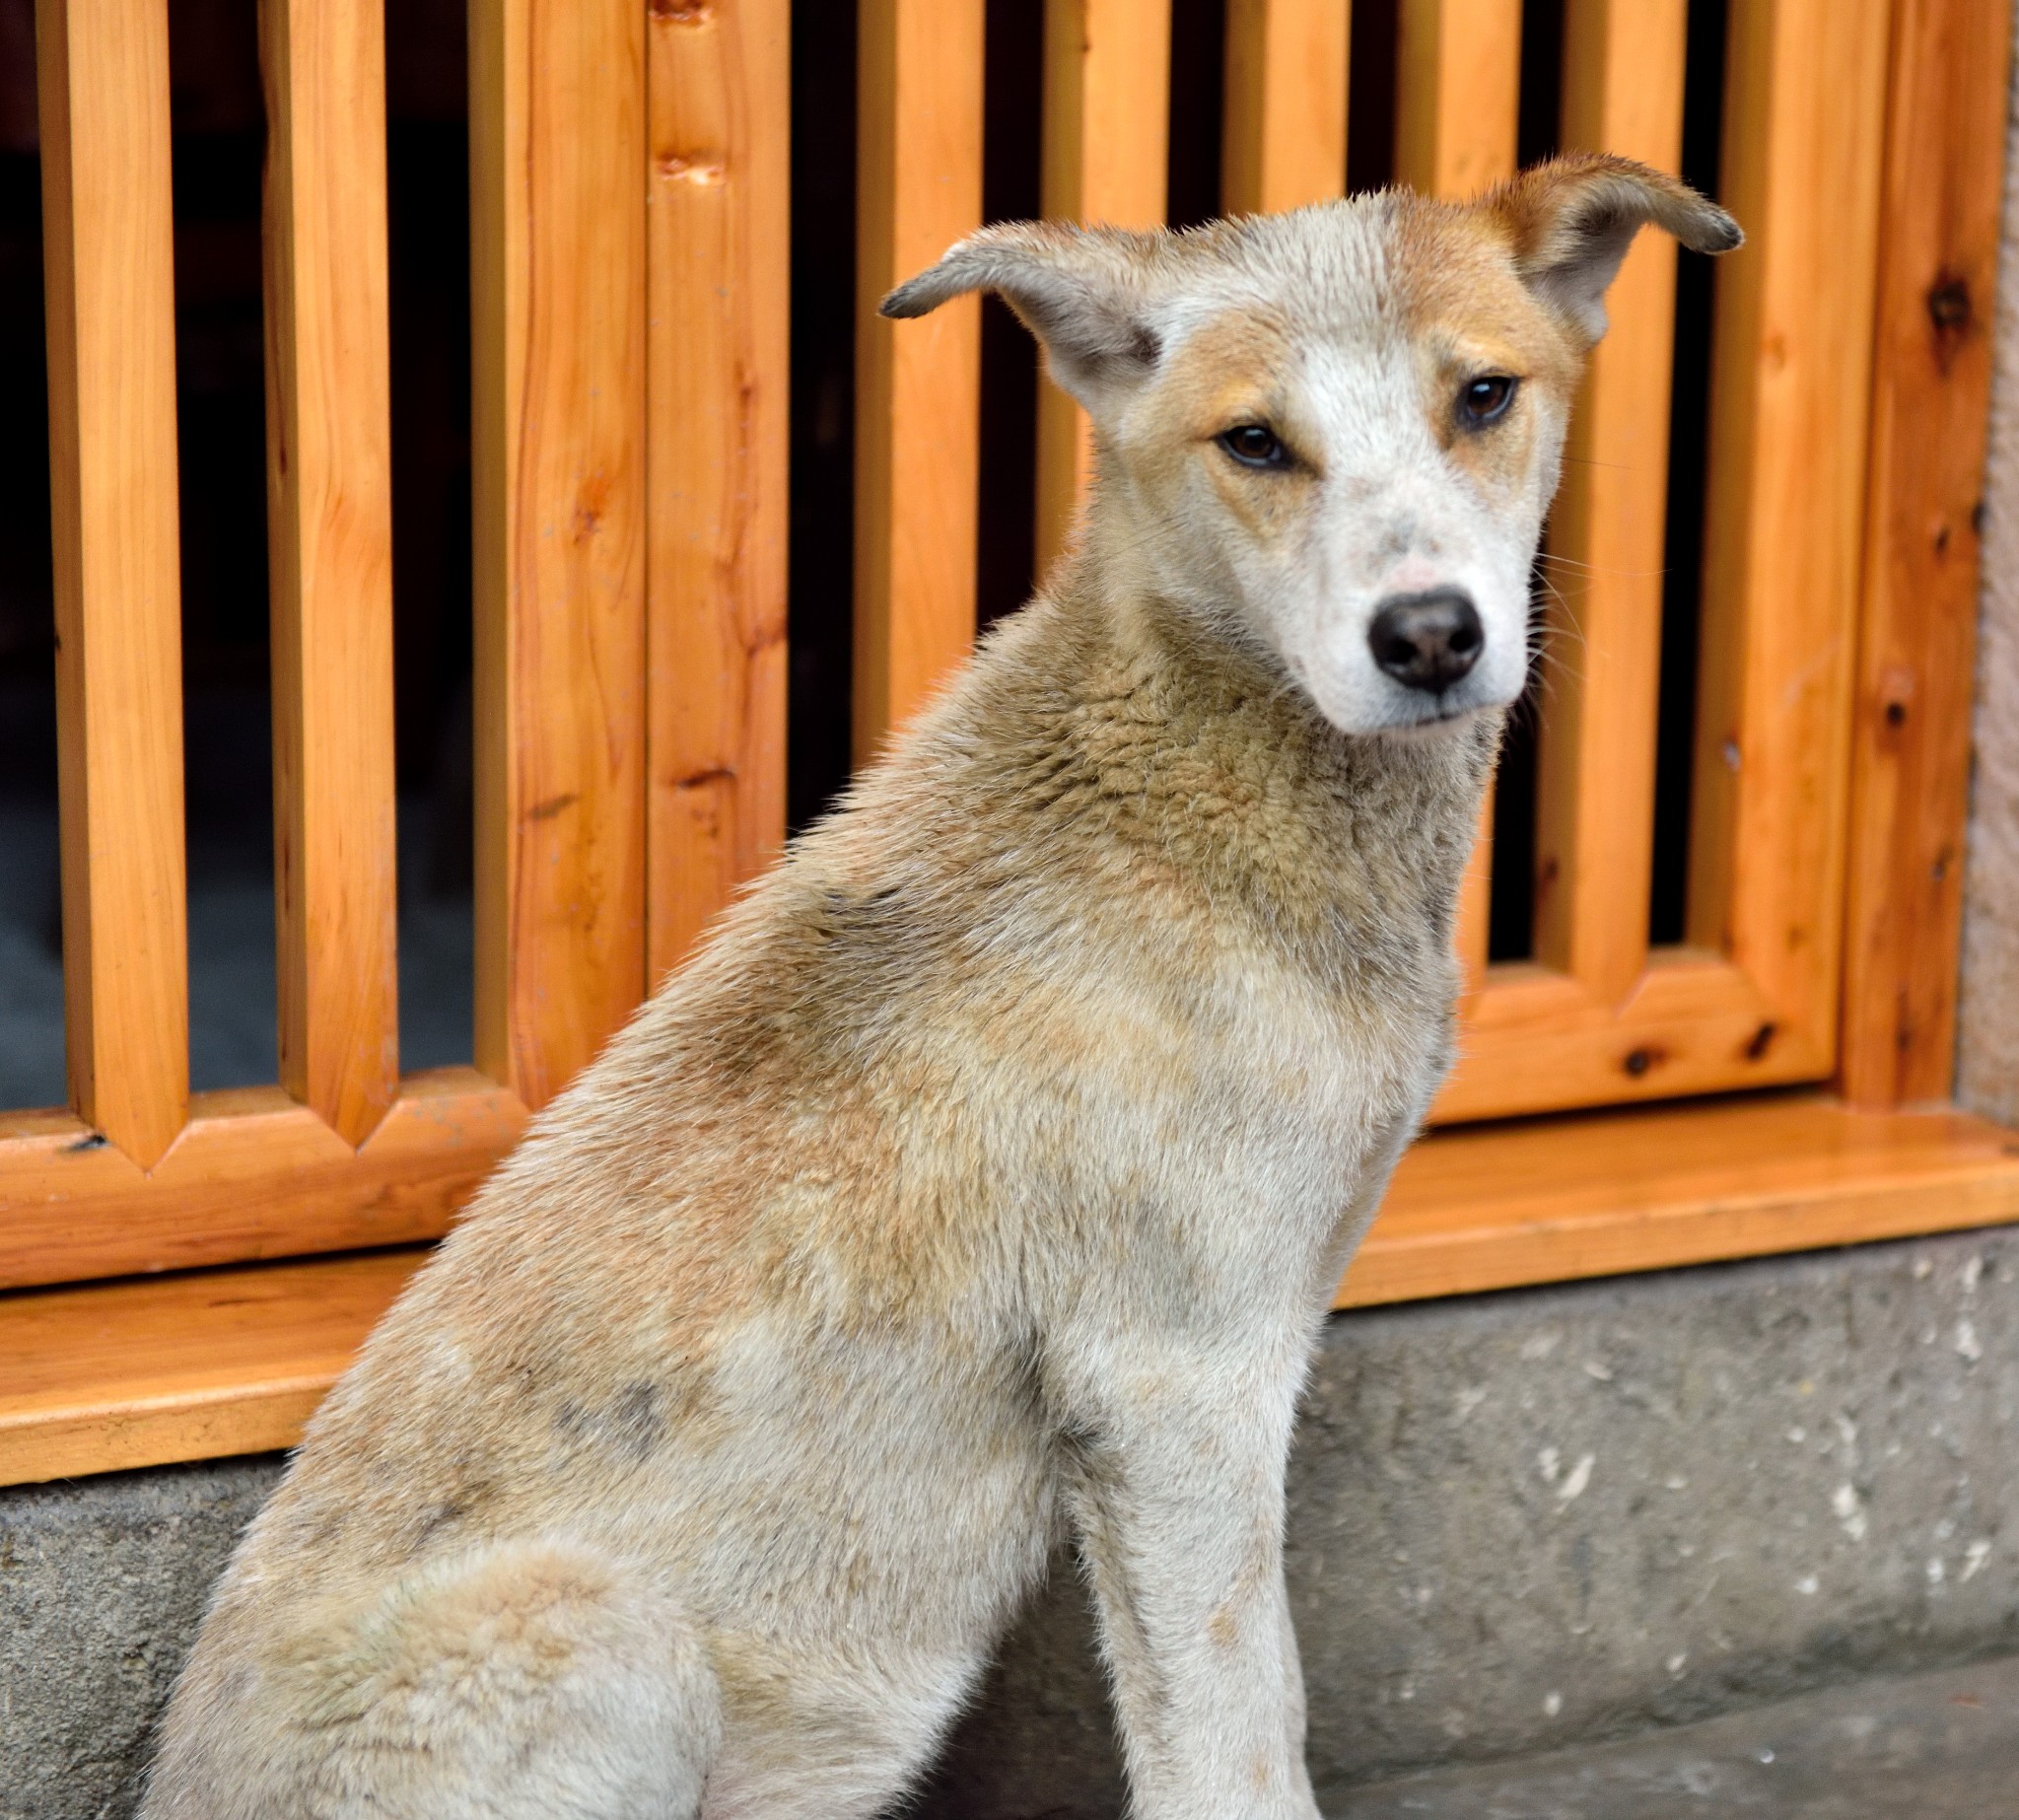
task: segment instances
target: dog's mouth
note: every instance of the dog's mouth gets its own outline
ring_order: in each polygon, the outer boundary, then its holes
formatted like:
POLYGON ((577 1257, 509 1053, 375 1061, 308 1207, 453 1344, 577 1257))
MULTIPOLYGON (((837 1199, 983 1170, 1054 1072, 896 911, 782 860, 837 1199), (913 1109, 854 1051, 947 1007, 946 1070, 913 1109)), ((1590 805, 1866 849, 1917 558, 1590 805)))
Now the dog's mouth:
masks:
POLYGON ((1419 717, 1408 721, 1396 722, 1377 730, 1379 735, 1404 741, 1431 740, 1448 735, 1469 724, 1484 710, 1485 704, 1477 702, 1449 703, 1440 701, 1419 717))

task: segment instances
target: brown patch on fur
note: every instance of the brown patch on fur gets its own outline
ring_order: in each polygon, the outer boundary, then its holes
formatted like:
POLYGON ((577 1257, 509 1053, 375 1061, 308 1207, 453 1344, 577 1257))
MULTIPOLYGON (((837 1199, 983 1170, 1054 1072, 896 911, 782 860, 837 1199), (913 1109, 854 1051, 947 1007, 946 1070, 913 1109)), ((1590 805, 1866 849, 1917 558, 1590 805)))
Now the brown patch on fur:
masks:
POLYGON ((1294 351, 1284 326, 1260 311, 1229 312, 1187 337, 1159 382, 1154 402, 1154 434, 1145 440, 1155 449, 1158 465, 1203 461, 1217 494, 1252 534, 1263 536, 1299 516, 1314 474, 1308 444, 1299 448, 1288 372, 1294 351), (1250 423, 1273 428, 1293 458, 1292 466, 1274 470, 1245 469, 1216 445, 1220 434, 1250 423))
POLYGON ((1399 207, 1390 246, 1397 291, 1417 363, 1427 423, 1448 456, 1497 494, 1509 491, 1527 474, 1533 459, 1538 408, 1547 396, 1566 412, 1582 373, 1582 351, 1569 335, 1562 318, 1542 305, 1517 272, 1511 232, 1501 218, 1488 211, 1408 198, 1399 207), (1463 423, 1458 403, 1465 385, 1487 375, 1506 375, 1518 381, 1516 396, 1501 420, 1475 428, 1463 423))

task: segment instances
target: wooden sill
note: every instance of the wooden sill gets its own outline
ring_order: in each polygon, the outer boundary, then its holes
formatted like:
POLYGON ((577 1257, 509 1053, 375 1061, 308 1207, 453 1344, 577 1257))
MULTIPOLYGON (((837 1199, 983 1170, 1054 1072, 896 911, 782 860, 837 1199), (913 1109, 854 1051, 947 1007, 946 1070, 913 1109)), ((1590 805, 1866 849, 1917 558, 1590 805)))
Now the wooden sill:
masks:
POLYGON ((1826 1094, 1802 1091, 1448 1129, 1430 1134, 1405 1157, 1381 1212, 1340 1287, 1335 1306, 1354 1306, 1680 1266, 2019 1221, 2019 1133, 1950 1109, 1888 1113, 1855 1113, 1826 1094))
MULTIPOLYGON (((1407 1156, 1385 1207, 1338 1294, 1347 1307, 1805 1249, 2019 1220, 2019 1135, 1952 1111, 1860 1115, 1822 1095, 1805 1093, 1565 1117, 1435 1132, 1407 1156)), ((425 1247, 42 1290, 0 1295, 0 1485, 285 1447, 426 1252, 425 1247)))

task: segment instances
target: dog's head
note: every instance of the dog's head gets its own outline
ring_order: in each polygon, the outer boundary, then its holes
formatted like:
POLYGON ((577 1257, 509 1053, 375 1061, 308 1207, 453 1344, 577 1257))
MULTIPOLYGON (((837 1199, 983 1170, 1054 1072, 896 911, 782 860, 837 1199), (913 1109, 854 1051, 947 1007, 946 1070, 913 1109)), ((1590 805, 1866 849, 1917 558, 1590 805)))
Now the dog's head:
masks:
POLYGON ((1100 452, 1097 548, 1147 568, 1149 583, 1225 635, 1270 656, 1341 731, 1361 735, 1434 727, 1515 699, 1525 682, 1529 575, 1584 356, 1605 330, 1604 295, 1639 227, 1654 223, 1701 252, 1728 251, 1742 240, 1730 216, 1680 182, 1623 159, 1577 155, 1534 168, 1469 205, 1442 204, 1392 191, 1172 235, 1020 222, 983 229, 882 302, 885 315, 913 317, 970 290, 999 292, 1045 345, 1051 377, 1089 411, 1100 452))

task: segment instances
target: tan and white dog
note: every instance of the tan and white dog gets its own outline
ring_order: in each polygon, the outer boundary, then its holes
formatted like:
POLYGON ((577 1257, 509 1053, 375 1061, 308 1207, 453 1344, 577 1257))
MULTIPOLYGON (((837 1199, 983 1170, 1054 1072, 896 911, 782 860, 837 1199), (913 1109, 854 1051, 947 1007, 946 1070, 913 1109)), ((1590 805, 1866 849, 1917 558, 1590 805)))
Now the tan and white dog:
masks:
POLYGON ((1334 1287, 1452 1056, 1452 907, 1502 717, 1525 680, 1529 576, 1584 354, 1604 328, 1603 292, 1645 222, 1709 252, 1740 242, 1727 215, 1673 180, 1619 160, 1580 156, 1538 168, 1467 207, 1389 192, 1173 236, 1018 224, 980 232, 884 303, 899 317, 989 288, 1019 312, 1096 426, 1097 480, 1079 547, 937 702, 543 1116, 372 1338, 231 1564, 165 1719, 145 1813, 154 1820, 668 1820, 874 1815, 917 1778, 1062 1534, 1075 1538, 1096 1601, 1139 1817, 1313 1816, 1299 1666, 1281 1575, 1286 1456, 1305 1363, 1334 1287))

